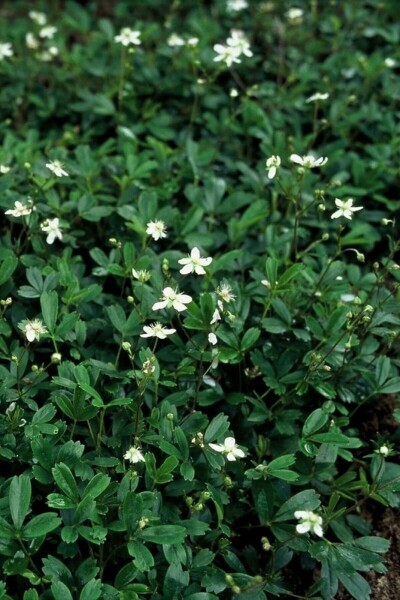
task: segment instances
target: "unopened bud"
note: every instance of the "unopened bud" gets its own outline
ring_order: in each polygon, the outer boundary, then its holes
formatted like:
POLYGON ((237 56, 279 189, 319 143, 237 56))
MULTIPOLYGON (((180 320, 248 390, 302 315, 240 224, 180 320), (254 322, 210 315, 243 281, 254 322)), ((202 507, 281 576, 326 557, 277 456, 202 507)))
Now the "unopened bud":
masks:
POLYGON ((62 357, 61 353, 57 352, 56 352, 51 355, 51 363, 54 364, 60 364, 62 359, 62 357))
POLYGON ((39 366, 35 364, 31 367, 32 372, 38 372, 39 370, 39 366))
POLYGON ((267 551, 271 550, 272 547, 267 537, 262 537, 261 540, 263 550, 267 551))
POLYGON ((172 421, 174 420, 174 414, 172 413, 168 413, 166 416, 167 420, 172 421))
POLYGON ((127 301, 129 304, 133 304, 135 301, 133 296, 129 296, 127 297, 127 301))
POLYGON ((326 206, 325 205, 321 203, 322 204, 317 205, 319 206, 317 207, 320 212, 324 212, 326 210, 326 206))
POLYGON ((131 350, 131 344, 128 342, 126 341, 122 343, 122 349, 127 352, 130 352, 131 350))
POLYGON ((329 235, 328 233, 324 233, 321 237, 322 240, 324 241, 328 241, 330 236, 329 235))
POLYGON ((360 254, 357 250, 356 254, 356 258, 358 262, 364 263, 365 261, 365 255, 361 253, 360 254))

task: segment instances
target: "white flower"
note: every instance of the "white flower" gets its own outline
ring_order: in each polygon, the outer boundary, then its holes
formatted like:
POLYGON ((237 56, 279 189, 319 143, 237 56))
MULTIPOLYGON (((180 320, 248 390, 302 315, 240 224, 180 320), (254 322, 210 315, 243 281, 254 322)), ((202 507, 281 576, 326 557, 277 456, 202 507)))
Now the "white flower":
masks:
POLYGON ((198 42, 199 42, 199 38, 194 36, 189 38, 188 37, 187 44, 189 46, 197 46, 198 42))
POLYGON ((341 199, 336 198, 335 203, 338 209, 338 210, 331 215, 332 219, 338 218, 342 216, 347 219, 351 220, 354 212, 361 210, 364 207, 354 207, 353 204, 354 200, 351 198, 345 201, 339 200, 341 199))
POLYGON ((247 8, 248 8, 248 4, 247 0, 227 0, 226 6, 227 10, 231 12, 235 12, 243 10, 247 8))
POLYGON ((58 160, 53 160, 55 161, 51 161, 45 165, 48 169, 54 173, 57 177, 68 176, 68 173, 63 169, 64 165, 58 160))
POLYGON ((126 453, 124 455, 124 459, 129 461, 129 462, 133 464, 141 462, 145 462, 145 459, 139 448, 132 446, 132 447, 128 449, 126 453))
POLYGON ((204 275, 207 271, 202 267, 210 265, 212 261, 212 257, 202 258, 200 257, 200 253, 199 248, 195 247, 191 250, 191 254, 186 258, 178 260, 178 264, 184 265, 182 269, 180 269, 180 273, 184 275, 192 273, 195 273, 199 275, 204 275))
POLYGON ((45 25, 47 21, 47 18, 45 13, 34 11, 30 11, 28 14, 31 20, 32 20, 37 24, 41 26, 45 25))
POLYGON ((137 271, 133 268, 132 269, 132 276, 139 281, 143 283, 147 282, 151 277, 151 273, 149 271, 145 270, 141 270, 137 271))
POLYGON ((216 291, 217 293, 224 302, 228 303, 236 298, 236 296, 232 293, 232 289, 230 285, 226 283, 222 283, 221 285, 217 287, 216 291))
POLYGON ((12 169, 9 166, 0 164, 0 174, 7 174, 12 169))
POLYGON ((141 43, 140 37, 142 32, 135 30, 133 30, 127 27, 120 29, 120 34, 114 37, 114 41, 123 45, 123 46, 136 45, 140 45, 141 43))
POLYGON ((167 237, 166 230, 166 226, 164 222, 160 220, 155 220, 157 221, 150 221, 146 226, 146 234, 151 235, 153 239, 157 241, 162 238, 166 238, 167 237))
POLYGON ((175 329, 169 329, 163 326, 159 321, 148 326, 144 326, 143 329, 144 333, 139 336, 144 338, 151 337, 156 337, 159 339, 166 339, 168 335, 173 335, 176 331, 175 329))
POLYGON ((300 23, 302 21, 303 15, 303 10, 299 8, 294 7, 290 9, 285 13, 288 20, 294 22, 300 23))
POLYGON ((229 94, 231 98, 235 98, 239 96, 239 93, 237 89, 235 88, 231 88, 229 92, 229 94))
POLYGON ((228 46, 232 47, 238 50, 240 55, 242 54, 248 57, 252 57, 254 55, 250 49, 250 45, 243 31, 239 30, 231 30, 231 37, 227 38, 226 42, 228 46))
POLYGON ((268 171, 268 177, 269 179, 273 179, 277 173, 277 169, 280 167, 281 163, 281 159, 278 155, 273 155, 267 159, 266 162, 266 167, 268 171))
POLYGON ((217 309, 215 309, 213 314, 212 319, 210 322, 210 326, 211 325, 215 324, 218 320, 221 320, 221 316, 219 310, 217 309))
POLYGON ((32 342, 36 340, 39 341, 41 335, 46 333, 47 329, 43 324, 41 320, 37 319, 31 320, 33 321, 28 320, 23 327, 20 327, 27 338, 28 342, 32 342))
POLYGON ((321 516, 311 511, 301 511, 301 510, 294 513, 295 518, 301 521, 296 527, 296 531, 301 534, 309 532, 313 533, 319 537, 323 537, 323 531, 322 526, 323 520, 321 516))
POLYGON ((57 27, 49 25, 48 25, 44 27, 39 31, 39 36, 43 39, 47 38, 48 39, 53 39, 54 36, 57 31, 57 27))
POLYGON ((28 32, 25 37, 25 42, 27 47, 31 49, 37 49, 39 46, 39 42, 38 40, 32 32, 28 32))
POLYGON ((384 65, 388 68, 392 68, 396 67, 396 60, 395 60, 392 58, 389 57, 384 60, 384 65))
POLYGON ((321 93, 317 92, 311 96, 306 100, 307 103, 319 101, 323 101, 329 98, 329 93, 321 93))
POLYGON ((57 237, 61 241, 63 236, 61 229, 59 227, 59 221, 58 217, 53 219, 48 219, 40 225, 42 231, 47 234, 46 241, 48 244, 52 245, 57 237))
POLYGON ((216 444, 210 443, 209 445, 214 451, 219 452, 225 454, 228 461, 235 461, 237 457, 240 458, 244 458, 245 456, 244 452, 239 448, 237 447, 235 439, 232 437, 227 437, 222 444, 216 444))
POLYGON ((345 293, 340 296, 341 301, 346 303, 351 302, 353 302, 356 297, 354 294, 350 293, 345 293))
POLYGON ((167 41, 167 45, 171 47, 177 47, 184 46, 185 44, 185 40, 177 34, 173 33, 168 37, 167 41))
POLYGON ((317 159, 312 155, 306 155, 302 157, 296 154, 292 154, 290 157, 291 161, 302 166, 306 168, 313 168, 322 166, 326 164, 329 159, 325 157, 321 157, 317 159))
POLYGON ((9 406, 6 408, 5 413, 9 416, 15 411, 16 407, 16 402, 11 402, 9 406))
POLYGON ((11 57, 13 54, 13 52, 12 47, 10 43, 0 43, 0 61, 7 57, 11 57))
POLYGON ((389 455, 390 453, 390 449, 387 445, 383 445, 379 448, 378 453, 385 457, 389 455))
POLYGON ((220 44, 215 44, 213 48, 217 55, 212 59, 216 62, 223 61, 229 68, 234 63, 241 63, 239 57, 241 53, 237 47, 228 46, 220 44))
POLYGON ((208 342, 213 345, 216 345, 218 341, 216 336, 214 332, 213 334, 212 332, 208 334, 208 342))
POLYGON ((188 295, 180 293, 170 287, 166 287, 162 292, 163 296, 160 302, 155 303, 152 308, 152 310, 160 310, 164 308, 168 308, 172 307, 179 312, 186 310, 187 306, 192 300, 192 298, 188 295))
POLYGON ((5 214, 8 214, 15 217, 20 217, 30 215, 33 209, 32 205, 26 205, 19 201, 15 201, 14 205, 14 209, 10 209, 6 211, 5 210, 5 214))

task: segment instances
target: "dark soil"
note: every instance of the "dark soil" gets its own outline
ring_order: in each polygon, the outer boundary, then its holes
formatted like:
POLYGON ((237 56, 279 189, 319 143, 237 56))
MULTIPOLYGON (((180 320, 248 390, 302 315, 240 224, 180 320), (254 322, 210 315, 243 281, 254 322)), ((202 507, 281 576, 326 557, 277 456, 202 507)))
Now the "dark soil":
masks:
MULTIPOLYGON (((400 510, 395 510, 388 508, 383 510, 381 517, 377 521, 377 525, 374 534, 384 537, 390 541, 390 549, 385 558, 385 562, 388 570, 386 574, 381 574, 371 571, 364 575, 368 581, 372 591, 371 600, 396 600, 400 599, 400 510)), ((336 596, 336 600, 353 600, 351 596, 345 591, 341 590, 336 596)))

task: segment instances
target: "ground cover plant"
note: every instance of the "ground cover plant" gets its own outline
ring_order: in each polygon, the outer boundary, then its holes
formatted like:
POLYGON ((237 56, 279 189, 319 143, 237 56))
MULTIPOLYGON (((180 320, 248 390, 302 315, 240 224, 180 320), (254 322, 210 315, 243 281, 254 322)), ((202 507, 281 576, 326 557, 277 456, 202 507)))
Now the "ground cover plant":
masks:
POLYGON ((232 0, 41 2, 3 1, 0 7, 0 356, 0 521, 1 599, 120 600, 310 599, 396 597, 400 581, 391 578, 390 529, 382 530, 382 512, 393 522, 400 506, 399 425, 399 233, 396 215, 399 205, 399 28, 396 1, 361 0, 356 2, 232 0))

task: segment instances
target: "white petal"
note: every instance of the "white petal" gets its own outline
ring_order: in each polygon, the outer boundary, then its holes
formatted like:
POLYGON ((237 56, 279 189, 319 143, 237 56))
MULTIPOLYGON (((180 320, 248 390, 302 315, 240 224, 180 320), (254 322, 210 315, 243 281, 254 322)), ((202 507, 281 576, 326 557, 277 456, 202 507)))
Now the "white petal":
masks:
POLYGON ((167 300, 166 300, 155 303, 152 307, 152 310, 160 310, 166 307, 167 305, 167 300))
POLYGON ((322 525, 317 524, 315 525, 314 526, 313 531, 317 536, 322 537, 323 537, 323 530, 321 526, 322 525))
POLYGON ((225 449, 230 450, 234 448, 235 448, 236 444, 235 438, 231 437, 227 437, 224 442, 225 449))
POLYGON ((305 523, 301 523, 296 526, 296 531, 301 534, 306 533, 309 531, 310 531, 310 523, 307 521, 303 522, 305 523))
POLYGON ((214 451, 219 452, 221 453, 225 451, 225 450, 224 446, 216 444, 210 443, 209 444, 209 445, 214 451))
POLYGON ((303 160, 300 156, 296 154, 292 154, 290 157, 290 160, 295 163, 298 164, 303 165, 303 160))
POLYGON ((193 267, 192 263, 187 263, 179 272, 184 275, 185 275, 189 274, 193 272, 193 267))
POLYGON ((194 271, 195 269, 195 273, 199 275, 204 275, 207 273, 201 265, 196 265, 194 271))
POLYGON ((200 252, 198 248, 196 247, 194 247, 191 252, 191 258, 198 259, 200 258, 200 252))

